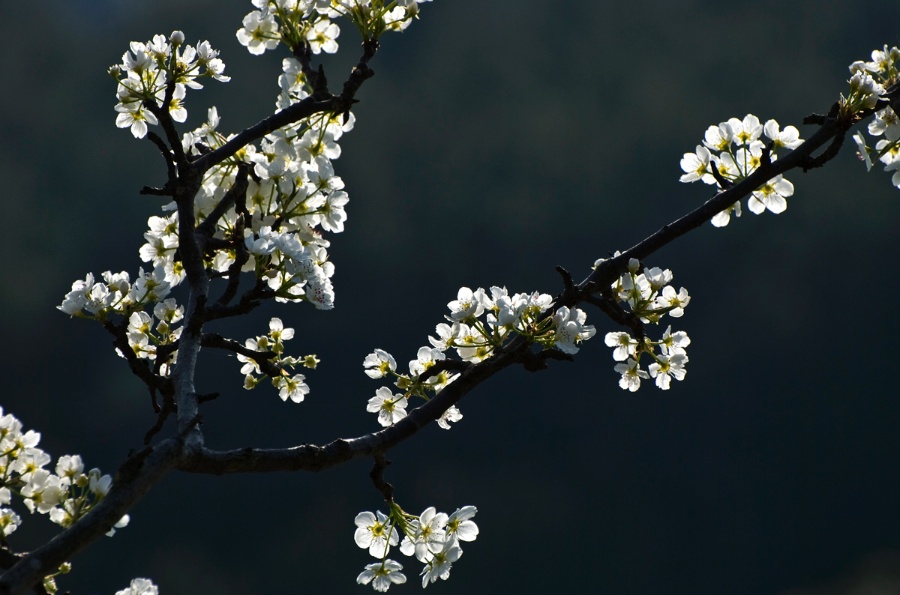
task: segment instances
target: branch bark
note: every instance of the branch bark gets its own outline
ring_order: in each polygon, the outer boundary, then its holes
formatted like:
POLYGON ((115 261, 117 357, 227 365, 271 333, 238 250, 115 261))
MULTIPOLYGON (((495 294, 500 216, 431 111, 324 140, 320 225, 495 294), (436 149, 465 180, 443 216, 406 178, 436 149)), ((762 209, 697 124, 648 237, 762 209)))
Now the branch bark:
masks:
POLYGON ((169 439, 153 447, 142 450, 128 458, 120 468, 110 492, 93 509, 71 526, 40 547, 21 559, 0 577, 0 595, 22 593, 41 581, 43 577, 56 571, 58 567, 95 541, 103 537, 176 463, 182 448, 181 439, 169 439))

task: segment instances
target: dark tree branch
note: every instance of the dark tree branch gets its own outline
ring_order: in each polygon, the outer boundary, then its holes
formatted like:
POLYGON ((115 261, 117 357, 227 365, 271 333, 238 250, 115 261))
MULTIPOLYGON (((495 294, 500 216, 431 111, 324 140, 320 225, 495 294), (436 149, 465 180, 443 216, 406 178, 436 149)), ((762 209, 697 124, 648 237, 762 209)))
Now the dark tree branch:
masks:
POLYGON ((165 186, 162 188, 158 188, 149 186, 145 186, 138 192, 143 195, 162 196, 173 196, 172 191, 165 186))
POLYGON ((240 149, 274 131, 308 117, 316 113, 332 111, 338 103, 334 98, 323 101, 308 97, 268 117, 239 133, 220 147, 201 157, 192 163, 193 167, 200 172, 204 172, 216 165, 235 155, 240 149))
POLYGON ((222 337, 221 335, 213 333, 203 335, 201 343, 202 347, 220 349, 236 353, 253 360, 259 367, 262 372, 271 377, 278 377, 283 375, 283 369, 271 361, 276 355, 270 352, 262 352, 247 348, 236 341, 222 337))
MULTIPOLYGON (((336 96, 329 93, 327 97, 320 98, 313 95, 298 102, 244 130, 220 147, 194 161, 191 165, 199 172, 203 172, 233 156, 243 147, 278 129, 301 120, 317 113, 326 113, 347 114, 355 100, 355 96, 364 81, 373 76, 374 72, 367 64, 373 58, 378 48, 378 40, 370 40, 363 43, 364 54, 345 82, 341 94, 336 96)), ((325 77, 321 68, 314 75, 325 77)))
POLYGON ((828 147, 819 155, 815 157, 811 156, 801 164, 802 171, 806 172, 811 169, 822 167, 824 165, 838 154, 844 142, 846 134, 849 129, 849 125, 842 125, 836 133, 828 147))
POLYGON ((172 102, 177 81, 177 76, 170 76, 167 83, 162 106, 159 106, 152 100, 144 102, 145 107, 157 118, 161 127, 162 127, 175 160, 176 164, 180 165, 187 164, 187 160, 185 156, 179 135, 169 109, 172 102))
POLYGON ((312 92, 312 96, 318 100, 326 100, 331 97, 323 67, 320 63, 319 68, 313 68, 311 63, 312 57, 312 50, 310 45, 305 39, 302 43, 292 48, 292 53, 301 65, 301 69, 312 92))
POLYGON ((379 431, 349 439, 338 439, 322 446, 308 444, 283 449, 267 449, 247 448, 228 451, 216 451, 205 447, 191 453, 179 462, 178 468, 186 472, 215 474, 238 473, 259 473, 281 471, 321 471, 352 460, 371 457, 385 452, 414 435, 431 422, 441 417, 443 413, 483 381, 520 360, 519 349, 527 348, 527 343, 518 349, 506 352, 469 367, 455 380, 444 388, 430 400, 411 411, 407 416, 396 423, 379 431))
POLYGON ((393 486, 384 479, 384 474, 391 461, 387 460, 383 453, 377 453, 374 457, 374 465, 369 475, 376 489, 381 493, 385 500, 389 504, 393 502, 393 486))
POLYGON ((645 332, 644 325, 639 318, 622 308, 613 298, 608 288, 599 297, 589 293, 583 297, 583 301, 591 304, 597 307, 613 321, 623 326, 630 328, 634 333, 636 338, 640 340, 645 336, 645 332))
MULTIPOLYGON (((227 274, 228 278, 228 284, 220 297, 214 305, 221 308, 228 306, 236 295, 240 284, 241 271, 245 264, 249 261, 250 255, 243 241, 245 227, 250 221, 250 215, 246 206, 246 187, 250 184, 244 175, 244 190, 240 193, 236 194, 234 200, 235 211, 237 215, 233 237, 234 241, 233 245, 236 253, 234 262, 229 266, 227 274)), ((252 170, 246 166, 244 170, 248 175, 252 170)))
MULTIPOLYGON (((179 184, 176 190, 175 199, 178 211, 178 230, 179 250, 185 270, 189 292, 182 332, 179 342, 179 357, 172 374, 172 381, 174 385, 179 431, 187 431, 194 426, 192 420, 199 414, 194 381, 209 289, 209 280, 205 267, 202 247, 196 233, 194 199, 201 185, 202 174, 194 168, 185 167, 180 170, 179 184)), ((202 445, 202 437, 198 428, 190 441, 192 446, 202 445)))
POLYGON ((720 192, 699 207, 661 229, 619 255, 602 262, 595 269, 579 286, 579 298, 573 301, 556 304, 571 306, 597 287, 608 287, 626 270, 628 261, 632 258, 642 260, 673 241, 705 223, 714 216, 750 194, 769 180, 791 169, 805 167, 814 152, 829 142, 840 133, 843 125, 833 118, 826 118, 819 129, 802 144, 782 158, 762 165, 745 179, 720 192))
POLYGON ((197 226, 197 233, 205 239, 212 238, 215 233, 217 223, 235 203, 238 197, 245 197, 248 187, 248 176, 250 168, 249 164, 242 162, 237 165, 238 171, 232 185, 212 211, 201 224, 197 226))
MULTIPOLYGON (((235 251, 235 261, 228 267, 227 271, 223 276, 228 277, 228 283, 222 294, 213 306, 220 308, 227 307, 236 295, 240 284, 241 271, 244 265, 249 261, 250 255, 243 242, 236 240, 232 243, 235 251)), ((238 219, 236 226, 235 235, 239 237, 243 234, 244 227, 242 219, 238 219)))
POLYGON ((275 296, 275 292, 261 279, 257 279, 256 285, 243 294, 238 304, 231 306, 220 305, 219 303, 213 305, 207 308, 206 313, 206 320, 210 321, 218 319, 240 316, 249 313, 261 304, 261 300, 270 299, 275 296))
POLYGON ((375 55, 379 47, 379 43, 376 38, 363 41, 363 48, 364 52, 359 61, 352 71, 350 76, 344 84, 340 97, 344 108, 340 110, 336 110, 336 113, 343 113, 346 122, 352 104, 356 102, 355 96, 364 81, 372 77, 376 73, 367 65, 375 55))
POLYGON ((560 303, 568 300, 577 299, 578 294, 578 290, 570 273, 568 270, 561 266, 556 266, 555 269, 560 275, 563 281, 564 289, 562 293, 555 298, 554 303, 560 303))
POLYGON ((4 547, 0 548, 0 568, 6 569, 10 568, 17 563, 22 556, 22 554, 12 552, 4 547))
POLYGON ((535 352, 528 350, 522 351, 518 360, 527 372, 538 372, 547 369, 547 360, 566 361, 574 361, 574 357, 556 349, 548 349, 539 352, 535 352))
POLYGON ((151 398, 151 402, 155 412, 160 412, 160 407, 157 400, 157 392, 165 395, 171 395, 173 391, 170 380, 153 372, 147 360, 138 357, 128 342, 127 335, 127 322, 123 319, 118 325, 107 319, 102 325, 114 338, 113 345, 124 357, 132 373, 140 379, 148 388, 151 398))
POLYGON ((162 429, 169 416, 177 411, 176 410, 175 404, 171 397, 165 398, 165 400, 161 409, 158 413, 157 419, 153 426, 146 432, 143 441, 144 446, 149 446, 152 440, 162 429))
POLYGON ((53 573, 62 564, 103 536, 175 465, 182 447, 181 439, 169 439, 152 448, 148 447, 129 457, 123 464, 109 493, 101 500, 83 517, 49 541, 20 560, 0 577, 0 595, 19 593, 42 581, 43 577, 53 573))
POLYGON ((173 189, 177 182, 177 174, 176 165, 171 152, 166 144, 157 134, 152 131, 148 131, 147 137, 159 150, 166 164, 167 174, 167 180, 164 186, 160 189, 150 187, 146 186, 141 190, 141 194, 165 196, 174 196, 173 189))

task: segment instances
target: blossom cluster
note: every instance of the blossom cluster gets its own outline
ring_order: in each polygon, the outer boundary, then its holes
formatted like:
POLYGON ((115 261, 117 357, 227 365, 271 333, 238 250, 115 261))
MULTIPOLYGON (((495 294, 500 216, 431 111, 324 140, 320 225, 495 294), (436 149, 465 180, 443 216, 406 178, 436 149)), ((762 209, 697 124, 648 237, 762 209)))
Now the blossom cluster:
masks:
MULTIPOLYGON (((613 357, 617 363, 614 370, 620 374, 620 388, 634 392, 638 390, 642 379, 655 379, 656 386, 663 390, 669 390, 672 379, 683 380, 686 373, 685 366, 689 360, 685 350, 691 341, 685 331, 672 332, 670 325, 657 342, 642 334, 636 337, 628 332, 610 332, 605 337, 605 345, 614 348, 613 357), (641 359, 646 355, 652 360, 646 370, 641 367, 641 359)), ((620 276, 612 286, 614 299, 627 309, 630 315, 644 323, 658 324, 664 315, 680 318, 691 299, 687 291, 683 286, 677 292, 671 284, 674 276, 669 269, 645 268, 640 273, 641 265, 637 259, 630 259, 627 272, 620 276)))
POLYGON ((92 273, 88 273, 84 280, 76 280, 62 302, 58 309, 71 316, 95 319, 103 321, 111 314, 130 315, 133 311, 140 310, 147 305, 152 305, 165 300, 171 290, 172 286, 163 267, 157 267, 148 272, 139 269, 138 278, 132 283, 128 272, 113 273, 108 271, 101 274, 103 281, 96 281, 92 273))
POLYGON ((128 128, 137 139, 147 136, 148 125, 159 125, 159 114, 166 111, 175 122, 185 122, 188 114, 183 102, 188 88, 202 89, 201 79, 206 78, 227 82, 231 78, 223 74, 225 66, 217 52, 206 40, 196 46, 186 45, 184 34, 180 31, 175 31, 168 37, 157 35, 147 42, 131 42, 129 50, 122 56, 122 63, 111 67, 108 72, 118 80, 116 112, 116 125, 121 128, 128 128))
MULTIPOLYGON (((872 61, 857 61, 850 65, 852 76, 850 83, 851 91, 848 98, 841 98, 848 109, 855 109, 873 108, 885 93, 885 89, 900 81, 900 48, 884 46, 882 50, 872 51, 872 61)), ((867 129, 870 136, 879 138, 873 147, 869 147, 866 139, 862 132, 857 132, 853 137, 859 149, 859 156, 866 163, 867 171, 873 168, 873 159, 883 163, 885 171, 892 172, 892 184, 900 188, 900 117, 892 107, 888 105, 875 113, 873 120, 868 124, 867 129)))
MULTIPOLYGON (((240 169, 251 171, 245 195, 235 198, 216 222, 209 242, 217 247, 203 255, 211 276, 232 279, 242 273, 253 273, 271 291, 276 302, 308 301, 321 310, 334 308, 334 291, 331 279, 335 271, 327 251, 330 243, 322 234, 342 232, 347 218, 345 207, 349 200, 340 176, 335 175, 333 160, 340 156, 339 138, 354 127, 353 114, 319 113, 269 133, 258 144, 245 146, 235 155, 207 171, 194 201, 194 219, 200 223, 210 216, 234 187, 240 169)), ((146 273, 142 268, 133 284, 128 273, 103 273, 103 282, 95 282, 92 274, 74 283, 59 309, 70 315, 106 322, 111 315, 119 315, 128 322, 128 343, 138 357, 155 362, 157 373, 167 374, 177 358, 175 346, 181 330, 172 326, 182 318, 184 310, 166 298, 185 278, 185 268, 179 257, 179 219, 174 202, 163 207, 163 215, 150 217, 139 257, 153 269, 146 273), (155 330, 150 311, 159 321, 155 330), (157 353, 165 353, 165 359, 157 361, 157 353)), ((197 79, 208 76, 225 82, 224 65, 205 41, 194 48, 184 44, 184 34, 175 31, 168 39, 159 35, 144 43, 135 42, 111 72, 122 77, 118 86, 117 123, 122 126, 127 113, 132 131, 138 137, 146 135, 146 126, 169 114, 176 123, 188 117, 182 102, 184 89, 201 87, 197 79)), ((215 107, 209 109, 206 122, 182 136, 181 149, 192 158, 219 148, 234 137, 218 131, 220 119, 215 107)), ((312 92, 296 58, 286 58, 279 81, 278 110, 306 98, 312 92)), ((300 15, 301 2, 256 3, 257 7, 274 10, 268 15, 300 15)), ((279 379, 279 391, 293 400, 302 398, 304 385, 290 378, 279 379)), ((340 9, 339 2, 330 8, 319 3, 319 16, 340 9)), ((301 12, 309 18, 312 3, 301 12)))
MULTIPOLYGON (((47 515, 50 521, 65 528, 70 526, 90 511, 110 490, 113 479, 96 469, 85 470, 83 462, 79 455, 65 455, 58 458, 53 470, 45 468, 52 463, 52 457, 38 446, 41 437, 40 433, 30 430, 24 431, 20 420, 0 408, 0 541, 5 543, 6 539, 21 526, 22 518, 10 505, 18 498, 29 512, 47 515)), ((107 534, 111 535, 128 524, 129 518, 126 514, 107 534)), ((44 585, 48 592, 55 592, 54 574, 44 578, 44 585)), ((57 574, 67 572, 69 567, 64 565, 57 574)))
POLYGON ((419 13, 418 4, 431 0, 403 0, 388 2, 381 0, 251 0, 256 9, 245 16, 236 38, 251 54, 258 55, 275 48, 282 42, 293 48, 306 43, 312 53, 336 53, 339 48, 337 40, 340 34, 340 27, 332 19, 343 17, 348 19, 358 28, 364 40, 376 40, 386 31, 403 31, 419 13))
POLYGON ((368 565, 356 580, 358 584, 371 584, 376 591, 386 592, 392 584, 406 583, 406 576, 401 572, 403 568, 401 564, 387 557, 392 547, 399 545, 400 552, 407 556, 413 556, 424 565, 421 572, 423 589, 439 579, 448 580, 452 566, 462 555, 461 542, 470 542, 476 539, 479 529, 472 519, 478 510, 473 506, 462 507, 450 515, 436 511, 435 507, 429 507, 418 516, 407 513, 392 502, 389 514, 366 512, 356 515, 354 540, 360 548, 367 549, 371 555, 381 561, 368 565), (404 536, 401 542, 400 533, 404 536))
MULTIPOLYGON (((763 163, 765 150, 769 160, 776 160, 779 149, 794 149, 804 142, 799 137, 799 131, 793 126, 787 126, 782 130, 777 121, 771 119, 762 124, 755 115, 749 114, 742 119, 733 118, 708 128, 702 144, 697 146, 694 153, 685 153, 681 161, 681 168, 685 173, 679 178, 682 183, 699 181, 725 189, 747 178, 763 163), (764 136, 769 139, 768 144, 760 139, 764 136)), ((754 214, 761 214, 766 210, 778 214, 787 208, 787 198, 793 195, 794 188, 792 183, 779 174, 756 189, 748 200, 747 206, 754 214)), ((739 218, 741 214, 741 203, 738 201, 713 217, 711 223, 719 228, 728 224, 732 213, 739 218)))
POLYGON ((163 375, 168 375, 176 360, 177 352, 174 348, 168 350, 160 349, 168 345, 175 345, 183 329, 178 325, 184 317, 184 307, 178 305, 174 298, 167 297, 173 285, 181 281, 170 276, 165 266, 159 265, 147 273, 141 268, 133 284, 127 272, 113 273, 107 271, 101 274, 103 281, 96 281, 92 273, 88 273, 84 280, 76 280, 58 309, 69 315, 105 322, 111 315, 119 315, 127 319, 127 342, 136 357, 156 363, 158 372, 163 375), (166 356, 157 360, 157 354, 164 351, 166 356), (152 316, 144 310, 145 306, 152 308, 152 316))
POLYGON ((247 339, 244 347, 256 354, 256 358, 238 353, 237 359, 244 364, 240 372, 245 375, 244 388, 249 390, 255 387, 266 373, 261 370, 260 357, 281 373, 276 375, 270 375, 273 386, 279 391, 280 398, 284 401, 290 400, 295 403, 301 403, 310 390, 303 374, 291 375, 288 371, 299 365, 313 370, 320 361, 315 355, 308 355, 301 358, 296 358, 284 355, 284 342, 293 338, 295 333, 293 328, 285 328, 280 318, 272 318, 269 323, 269 334, 247 339))
MULTIPOLYGON (((567 354, 577 353, 581 342, 595 336, 595 327, 586 324, 586 312, 576 308, 560 307, 550 317, 544 314, 553 306, 553 299, 549 294, 531 293, 509 294, 506 288, 493 286, 488 290, 463 287, 458 291, 456 299, 448 303, 450 314, 445 316, 447 322, 436 325, 436 337, 429 337, 430 346, 423 346, 418 350, 416 359, 409 362, 409 374, 398 374, 396 361, 392 355, 378 348, 366 357, 363 363, 367 375, 373 378, 394 377, 396 386, 404 392, 394 394, 389 387, 380 387, 368 402, 367 411, 377 413, 380 425, 388 426, 405 417, 409 397, 418 396, 427 400, 429 391, 436 393, 457 377, 456 373, 446 370, 420 381, 420 376, 437 362, 445 359, 447 350, 454 349, 463 362, 477 363, 487 359, 512 336, 519 335, 548 349, 555 348, 567 354)), ((449 424, 463 418, 456 406, 451 406, 438 421, 440 428, 449 429, 449 424)))
POLYGON ((900 77, 900 50, 896 47, 890 48, 886 45, 880 50, 874 50, 871 54, 872 61, 855 61, 849 67, 851 78, 849 82, 850 90, 846 97, 842 95, 840 103, 843 112, 852 113, 862 110, 874 108, 883 97, 886 89, 898 81, 900 77))
MULTIPOLYGON (((403 391, 395 394, 389 387, 380 387, 368 402, 367 411, 378 414, 378 422, 383 426, 389 426, 406 417, 409 398, 415 395, 428 400, 428 391, 436 393, 456 378, 457 374, 446 370, 429 376, 423 381, 419 380, 420 375, 440 361, 446 359, 443 350, 433 347, 423 346, 418 351, 416 359, 409 362, 409 374, 398 374, 396 361, 392 355, 381 349, 377 349, 366 357, 363 364, 367 375, 372 378, 394 377, 396 386, 403 391)), ((441 429, 450 429, 450 424, 461 420, 463 415, 454 404, 436 421, 441 429)))

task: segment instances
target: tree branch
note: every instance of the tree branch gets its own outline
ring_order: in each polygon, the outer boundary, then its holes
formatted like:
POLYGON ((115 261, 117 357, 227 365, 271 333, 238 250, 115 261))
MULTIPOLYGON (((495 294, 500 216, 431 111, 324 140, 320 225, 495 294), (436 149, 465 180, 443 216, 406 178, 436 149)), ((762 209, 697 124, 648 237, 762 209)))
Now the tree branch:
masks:
POLYGON ((140 379, 147 386, 150 393, 152 406, 157 413, 161 410, 157 400, 157 390, 165 396, 173 394, 173 388, 170 380, 154 373, 147 361, 138 357, 128 342, 125 321, 116 324, 107 319, 102 325, 114 338, 113 344, 126 360, 132 373, 140 379))
POLYGON ((250 167, 249 164, 241 162, 237 166, 238 171, 233 184, 203 222, 197 226, 197 231, 204 239, 211 238, 215 234, 216 226, 218 222, 236 202, 238 197, 245 197, 249 183, 248 179, 250 167))
MULTIPOLYGON (((415 409, 397 423, 382 430, 354 438, 335 440, 323 446, 307 444, 283 449, 261 449, 249 448, 227 451, 217 451, 203 447, 180 462, 178 468, 187 472, 216 474, 285 471, 320 471, 354 459, 380 455, 413 435, 430 422, 436 420, 480 383, 513 363, 523 363, 527 369, 535 370, 544 368, 546 359, 571 359, 548 351, 541 354, 530 354, 528 342, 520 335, 495 353, 491 358, 463 369, 459 377, 429 401, 415 409)), ((719 193, 701 206, 662 228, 620 255, 604 261, 580 284, 574 285, 568 272, 563 269, 557 269, 563 278, 564 290, 553 304, 555 308, 565 305, 571 307, 585 300, 597 305, 615 320, 630 327, 642 330, 642 326, 616 312, 609 304, 595 297, 596 292, 608 297, 608 288, 626 269, 630 258, 642 260, 657 250, 701 225, 718 213, 747 196, 770 179, 791 169, 804 166, 815 152, 841 133, 844 124, 834 119, 826 119, 819 130, 787 156, 776 161, 764 160, 760 167, 743 181, 719 193)), ((457 367, 445 359, 425 373, 437 374, 436 368, 443 363, 446 370, 457 367)))
POLYGON ((51 574, 64 562, 102 537, 175 465, 182 447, 180 439, 169 439, 152 448, 148 447, 128 458, 123 464, 117 474, 110 492, 91 510, 83 517, 42 546, 26 555, 0 577, 0 595, 20 593, 41 582, 44 576, 51 574))
MULTIPOLYGON (((352 104, 356 102, 355 96, 364 81, 373 76, 374 72, 367 64, 373 58, 379 46, 377 40, 368 40, 363 43, 364 53, 344 84, 341 94, 323 98, 314 94, 264 119, 238 134, 219 148, 204 155, 191 164, 201 173, 233 156, 243 147, 280 128, 321 112, 348 113, 352 104)), ((321 88, 320 77, 324 80, 324 73, 320 68, 314 77, 316 86, 321 88)))
POLYGON ((813 153, 837 137, 845 134, 850 125, 900 100, 900 84, 894 86, 887 92, 887 100, 880 101, 876 107, 856 113, 852 122, 841 121, 837 110, 832 109, 829 115, 816 120, 821 126, 814 134, 783 158, 763 164, 744 180, 719 193, 699 207, 661 229, 619 255, 604 261, 578 286, 580 290, 576 298, 570 297, 555 305, 571 306, 599 288, 608 287, 626 270, 628 261, 632 258, 643 260, 651 254, 709 220, 714 216, 750 194, 769 180, 789 170, 800 167, 805 171, 811 167, 817 167, 835 156, 840 144, 833 150, 828 149, 821 155, 813 158, 813 153))
POLYGON ((443 413, 481 383, 495 374, 518 361, 520 356, 517 349, 472 365, 430 400, 411 411, 407 416, 396 423, 379 431, 348 439, 337 439, 322 446, 309 444, 279 449, 246 448, 227 451, 212 450, 205 447, 189 454, 179 462, 178 469, 189 472, 221 475, 229 473, 258 473, 282 471, 321 471, 352 460, 371 457, 381 454, 411 437, 431 422, 441 417, 443 413))
POLYGON ((218 334, 214 333, 203 334, 201 343, 203 347, 221 349, 242 355, 256 362, 262 372, 271 377, 277 377, 282 375, 283 369, 271 362, 275 355, 273 352, 261 352, 245 347, 238 342, 230 339, 225 338, 218 334))
MULTIPOLYGON (((194 198, 200 186, 200 175, 196 175, 196 169, 186 169, 185 173, 194 173, 195 175, 180 176, 175 198, 178 210, 178 229, 179 249, 185 269, 189 293, 182 334, 179 340, 179 356, 172 375, 172 380, 174 387, 179 432, 186 432, 190 431, 198 414, 198 405, 194 383, 197 360, 199 352, 209 288, 209 279, 206 272, 202 249, 196 233, 194 207, 194 198)), ((194 446, 202 444, 202 436, 197 428, 189 442, 194 446)))
POLYGON ((265 282, 261 279, 257 279, 256 285, 244 293, 238 303, 232 306, 220 305, 221 299, 215 304, 207 308, 206 313, 206 319, 207 321, 238 316, 249 313, 260 305, 262 299, 269 299, 275 296, 275 292, 269 288, 265 282))

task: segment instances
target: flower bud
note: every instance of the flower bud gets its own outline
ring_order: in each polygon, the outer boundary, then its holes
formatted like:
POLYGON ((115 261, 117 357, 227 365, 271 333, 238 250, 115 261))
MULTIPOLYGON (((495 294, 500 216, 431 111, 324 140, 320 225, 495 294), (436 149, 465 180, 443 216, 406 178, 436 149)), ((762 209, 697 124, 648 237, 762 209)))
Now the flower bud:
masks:
POLYGON ((174 30, 170 36, 170 40, 173 46, 179 46, 183 44, 185 40, 185 37, 183 32, 179 30, 174 30))

